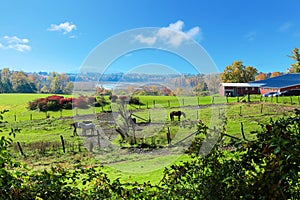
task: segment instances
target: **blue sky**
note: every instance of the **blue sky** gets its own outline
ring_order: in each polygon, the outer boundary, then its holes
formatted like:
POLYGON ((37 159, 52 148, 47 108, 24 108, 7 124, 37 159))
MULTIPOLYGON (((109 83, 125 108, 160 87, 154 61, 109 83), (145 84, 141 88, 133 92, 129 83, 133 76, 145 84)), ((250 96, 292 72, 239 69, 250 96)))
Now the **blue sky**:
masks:
MULTIPOLYGON (((30 0, 26 1, 2 0, 0 16, 0 68, 7 67, 14 70, 33 71, 45 71, 74 72, 79 70, 84 64, 93 50, 99 45, 111 37, 132 29, 147 27, 172 28, 181 33, 188 35, 188 39, 197 41, 210 56, 216 65, 218 71, 222 71, 235 60, 241 60, 246 65, 254 66, 260 71, 266 72, 279 71, 284 72, 293 61, 287 56, 294 47, 300 47, 300 14, 297 0, 280 1, 276 0, 254 0, 250 1, 236 0, 194 0, 189 1, 159 0, 135 0, 122 1, 110 0, 104 1, 100 0, 88 1, 50 1, 30 0)), ((145 66, 151 63, 170 66, 181 72, 193 73, 186 61, 173 54, 148 50, 128 53, 111 63, 111 72, 128 71, 130 67, 145 66)), ((135 37, 141 42, 151 45, 151 39, 157 39, 150 36, 141 35, 135 37)), ((169 35, 168 42, 177 41, 169 35)))

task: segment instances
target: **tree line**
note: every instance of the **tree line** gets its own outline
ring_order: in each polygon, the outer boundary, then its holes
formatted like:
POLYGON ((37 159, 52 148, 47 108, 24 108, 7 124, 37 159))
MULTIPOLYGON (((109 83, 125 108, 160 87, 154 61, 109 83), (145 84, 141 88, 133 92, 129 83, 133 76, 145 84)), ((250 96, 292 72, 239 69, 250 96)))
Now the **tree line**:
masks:
MULTIPOLYGON (((270 73, 266 73, 260 72, 259 74, 257 70, 255 67, 251 66, 245 66, 242 61, 234 61, 231 65, 227 66, 223 72, 220 77, 222 82, 227 83, 244 83, 253 81, 257 80, 263 80, 267 78, 270 78, 284 74, 282 73, 277 71, 270 73)), ((299 50, 298 48, 294 48, 291 52, 292 53, 288 57, 292 59, 295 63, 291 64, 289 69, 288 67, 287 72, 288 73, 300 73, 300 55, 299 50)))
POLYGON ((4 68, 0 70, 0 92, 3 93, 47 93, 66 94, 70 94, 74 88, 73 83, 67 75, 63 73, 52 72, 46 75, 37 73, 26 73, 23 71, 12 71, 8 68, 4 68))

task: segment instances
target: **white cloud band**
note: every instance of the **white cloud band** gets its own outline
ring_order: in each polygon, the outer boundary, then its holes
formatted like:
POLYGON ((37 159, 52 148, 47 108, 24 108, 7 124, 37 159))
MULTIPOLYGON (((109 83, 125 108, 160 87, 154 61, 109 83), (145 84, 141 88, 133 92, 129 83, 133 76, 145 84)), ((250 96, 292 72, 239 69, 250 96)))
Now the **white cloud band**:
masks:
POLYGON ((63 31, 63 34, 66 34, 74 30, 76 30, 76 25, 72 23, 68 22, 63 22, 65 23, 55 24, 51 24, 49 28, 46 30, 51 31, 63 31))
POLYGON ((139 41, 141 43, 149 45, 152 45, 159 40, 170 45, 174 47, 176 47, 180 46, 183 42, 192 38, 198 35, 199 35, 199 39, 202 39, 202 34, 200 29, 201 28, 197 26, 192 28, 187 31, 183 31, 184 23, 183 21, 179 20, 177 22, 169 24, 169 25, 170 26, 161 28, 152 36, 148 36, 148 37, 141 35, 142 34, 136 36, 135 39, 139 41))
POLYGON ((3 36, 2 40, 1 38, 0 48, 3 49, 13 49, 20 52, 30 51, 31 50, 31 46, 27 43, 29 43, 29 40, 26 38, 19 38, 16 36, 3 36))

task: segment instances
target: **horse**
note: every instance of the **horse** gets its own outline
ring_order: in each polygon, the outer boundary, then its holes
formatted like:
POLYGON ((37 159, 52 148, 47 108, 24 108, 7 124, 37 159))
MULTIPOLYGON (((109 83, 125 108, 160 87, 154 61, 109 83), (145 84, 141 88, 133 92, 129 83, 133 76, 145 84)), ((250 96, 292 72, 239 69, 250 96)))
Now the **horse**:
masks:
POLYGON ((87 123, 77 122, 77 126, 78 128, 82 128, 82 134, 85 135, 86 135, 86 130, 91 130, 91 134, 94 134, 94 132, 96 128, 95 129, 95 124, 91 123, 87 123))
POLYGON ((75 122, 70 124, 70 128, 74 127, 72 128, 74 128, 73 135, 74 136, 78 136, 77 131, 78 126, 78 122, 75 122))
POLYGON ((170 113, 170 117, 171 121, 174 121, 174 116, 177 116, 178 117, 178 121, 180 121, 181 114, 183 117, 186 117, 185 113, 181 111, 173 111, 171 112, 170 113))

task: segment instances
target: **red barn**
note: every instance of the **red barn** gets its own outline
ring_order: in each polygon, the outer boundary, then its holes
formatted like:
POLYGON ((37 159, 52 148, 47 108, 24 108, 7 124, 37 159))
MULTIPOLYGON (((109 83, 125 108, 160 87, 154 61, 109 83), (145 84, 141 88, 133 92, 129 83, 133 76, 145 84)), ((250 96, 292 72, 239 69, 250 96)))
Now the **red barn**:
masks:
POLYGON ((243 96, 247 94, 265 94, 271 92, 281 92, 296 89, 300 90, 300 73, 298 74, 286 74, 279 76, 274 77, 265 79, 263 80, 246 83, 222 83, 220 89, 220 95, 225 96, 225 95, 232 96, 243 96))
POLYGON ((249 94, 260 94, 260 86, 263 84, 251 83, 222 83, 220 89, 220 95, 223 96, 243 96, 249 94))

